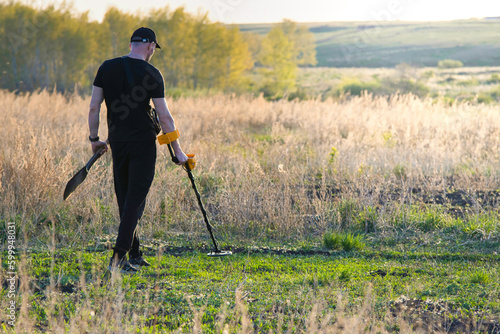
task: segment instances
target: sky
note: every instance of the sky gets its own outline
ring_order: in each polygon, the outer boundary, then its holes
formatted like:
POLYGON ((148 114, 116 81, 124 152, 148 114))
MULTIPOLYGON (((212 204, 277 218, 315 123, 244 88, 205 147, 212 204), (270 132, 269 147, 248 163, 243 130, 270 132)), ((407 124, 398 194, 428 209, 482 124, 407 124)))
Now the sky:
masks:
MULTIPOLYGON (((188 12, 195 14, 200 11, 204 13, 208 12, 211 20, 226 23, 266 23, 279 22, 286 18, 299 22, 357 21, 379 21, 383 20, 422 21, 451 20, 500 16, 500 1, 482 0, 468 1, 446 0, 142 0, 66 0, 65 3, 72 3, 75 9, 79 12, 89 11, 91 19, 101 21, 104 14, 109 7, 114 6, 126 12, 146 12, 152 8, 161 8, 167 6, 174 9, 183 5, 188 12)), ((39 4, 54 3, 59 4, 65 0, 38 0, 39 4)))

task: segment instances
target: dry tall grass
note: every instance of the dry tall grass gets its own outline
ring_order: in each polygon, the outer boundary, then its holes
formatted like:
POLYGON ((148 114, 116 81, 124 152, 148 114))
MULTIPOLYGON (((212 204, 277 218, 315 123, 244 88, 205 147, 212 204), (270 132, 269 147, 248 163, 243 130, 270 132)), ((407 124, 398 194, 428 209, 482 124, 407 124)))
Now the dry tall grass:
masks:
MULTIPOLYGON (((199 188, 219 233, 232 240, 263 237, 289 241, 303 235, 316 236, 342 224, 330 192, 336 191, 335 199, 353 199, 362 206, 378 205, 384 194, 396 194, 395 202, 400 202, 412 188, 431 194, 452 187, 469 191, 499 188, 498 150, 500 139, 500 119, 495 106, 464 104, 445 106, 411 96, 394 96, 390 98, 361 97, 343 101, 268 102, 262 98, 219 95, 214 97, 184 98, 169 102, 177 123, 185 151, 197 153, 198 165, 195 171, 199 188)), ((14 221, 31 242, 48 243, 51 221, 56 222, 56 238, 59 243, 74 244, 107 233, 113 236, 117 228, 117 211, 113 191, 110 153, 93 167, 88 178, 69 200, 62 202, 62 192, 67 181, 90 157, 87 121, 88 98, 50 94, 45 91, 20 96, 3 90, 0 95, 2 145, 0 149, 0 213, 4 221, 14 221)), ((168 238, 172 232, 186 234, 186 238, 204 232, 196 202, 184 171, 171 163, 163 146, 159 154, 156 176, 141 225, 142 234, 147 237, 168 238)), ((105 110, 102 111, 100 135, 105 138, 105 110)), ((389 223, 382 215, 375 224, 380 230, 389 223)), ((378 207, 382 212, 392 209, 387 202, 378 207)))

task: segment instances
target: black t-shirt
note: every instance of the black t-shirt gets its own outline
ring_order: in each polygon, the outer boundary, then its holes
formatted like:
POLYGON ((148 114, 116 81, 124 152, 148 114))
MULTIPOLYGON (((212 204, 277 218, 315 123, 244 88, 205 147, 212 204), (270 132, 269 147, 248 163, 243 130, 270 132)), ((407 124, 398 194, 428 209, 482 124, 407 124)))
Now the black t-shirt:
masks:
POLYGON ((110 142, 133 142, 151 140, 156 139, 156 134, 153 123, 148 113, 151 109, 150 98, 160 98, 164 97, 164 84, 163 77, 160 71, 146 61, 127 57, 130 69, 133 85, 127 77, 123 58, 116 58, 107 60, 101 65, 98 71, 93 84, 98 87, 102 87, 107 110, 108 134, 108 138, 110 142))

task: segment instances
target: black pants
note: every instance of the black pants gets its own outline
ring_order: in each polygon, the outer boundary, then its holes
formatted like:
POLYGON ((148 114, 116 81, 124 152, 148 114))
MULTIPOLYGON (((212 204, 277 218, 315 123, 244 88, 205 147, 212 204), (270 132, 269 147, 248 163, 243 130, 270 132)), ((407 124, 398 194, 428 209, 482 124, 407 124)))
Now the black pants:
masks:
POLYGON ((115 191, 119 208, 120 220, 120 225, 114 251, 121 259, 128 251, 130 257, 138 257, 141 253, 139 250, 140 243, 136 231, 137 224, 143 213, 145 205, 146 198, 153 180, 155 172, 156 152, 156 145, 155 141, 147 141, 145 142, 114 142, 110 143, 112 152, 114 181, 115 191))

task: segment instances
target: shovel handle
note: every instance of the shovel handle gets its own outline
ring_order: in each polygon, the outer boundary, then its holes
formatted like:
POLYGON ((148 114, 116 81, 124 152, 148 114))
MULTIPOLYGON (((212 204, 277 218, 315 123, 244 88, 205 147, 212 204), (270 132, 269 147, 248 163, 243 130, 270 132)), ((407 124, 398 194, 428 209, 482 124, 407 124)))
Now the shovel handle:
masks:
MULTIPOLYGON (((103 146, 94 153, 94 154, 87 163, 85 167, 88 172, 93 165, 100 157, 101 156, 103 151, 106 148, 103 146)), ((105 139, 107 140, 105 142, 107 146, 109 143, 109 139, 105 139)))

